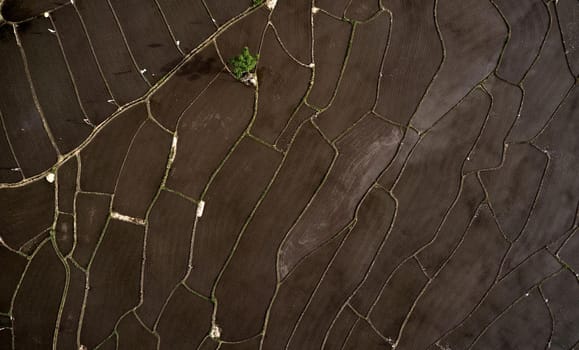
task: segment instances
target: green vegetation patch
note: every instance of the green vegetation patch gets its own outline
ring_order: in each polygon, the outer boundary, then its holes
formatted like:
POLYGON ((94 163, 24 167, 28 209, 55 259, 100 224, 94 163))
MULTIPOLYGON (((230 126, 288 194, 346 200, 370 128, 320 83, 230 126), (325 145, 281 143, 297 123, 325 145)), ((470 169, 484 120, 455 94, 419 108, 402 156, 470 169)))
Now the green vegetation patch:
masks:
POLYGON ((255 70, 259 56, 259 54, 253 55, 250 52, 248 47, 243 47, 241 54, 238 55, 229 60, 233 73, 237 79, 241 79, 245 74, 250 73, 255 70))

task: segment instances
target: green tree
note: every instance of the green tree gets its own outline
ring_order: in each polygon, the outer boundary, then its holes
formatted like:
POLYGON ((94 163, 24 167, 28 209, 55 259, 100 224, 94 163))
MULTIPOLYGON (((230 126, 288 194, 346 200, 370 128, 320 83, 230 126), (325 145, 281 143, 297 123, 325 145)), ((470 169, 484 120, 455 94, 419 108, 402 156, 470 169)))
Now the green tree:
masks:
POLYGON ((253 55, 250 52, 248 47, 244 47, 239 55, 232 58, 229 61, 233 73, 237 79, 241 79, 244 75, 250 73, 255 70, 259 58, 259 54, 253 55))

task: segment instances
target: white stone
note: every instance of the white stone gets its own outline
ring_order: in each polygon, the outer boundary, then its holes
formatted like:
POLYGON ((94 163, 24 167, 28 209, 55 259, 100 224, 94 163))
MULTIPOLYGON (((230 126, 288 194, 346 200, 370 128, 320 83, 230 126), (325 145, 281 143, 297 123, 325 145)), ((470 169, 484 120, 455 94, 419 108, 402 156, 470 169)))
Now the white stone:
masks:
POLYGON ((177 144, 178 140, 177 135, 174 135, 172 141, 172 142, 169 159, 168 164, 169 168, 171 166, 175 158, 176 154, 177 144))
POLYGON ((311 12, 314 14, 318 13, 320 9, 319 8, 314 6, 313 8, 312 6, 311 12))
POLYGON ((85 117, 83 120, 84 123, 90 126, 95 127, 93 123, 92 123, 88 117, 85 117))
POLYGON ((197 217, 202 217, 205 205, 205 201, 201 200, 198 204, 196 214, 197 217))
POLYGON ((50 183, 54 183, 55 179, 55 174, 51 172, 49 172, 45 177, 46 181, 50 183))
POLYGON ((49 13, 48 12, 44 12, 44 17, 47 18, 49 17, 49 13))
POLYGON ((240 80, 241 82, 247 85, 250 85, 254 87, 257 87, 257 75, 253 73, 247 73, 243 75, 240 80))
POLYGON ((133 217, 115 212, 111 212, 111 213, 110 217, 114 219, 139 225, 145 225, 145 221, 142 219, 133 217))
POLYGON ((273 10, 275 7, 277 3, 277 0, 266 0, 266 7, 271 10, 273 10))
POLYGON ((211 328, 209 336, 213 339, 219 339, 221 334, 221 329, 215 324, 213 324, 211 328))

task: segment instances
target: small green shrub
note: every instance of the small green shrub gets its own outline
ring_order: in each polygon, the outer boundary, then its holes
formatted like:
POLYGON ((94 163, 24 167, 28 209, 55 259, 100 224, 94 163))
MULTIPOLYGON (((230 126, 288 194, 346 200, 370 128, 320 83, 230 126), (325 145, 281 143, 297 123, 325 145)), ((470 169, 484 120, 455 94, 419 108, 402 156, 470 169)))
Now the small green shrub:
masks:
POLYGON ((265 0, 252 0, 252 2, 253 6, 257 6, 261 5, 264 1, 265 0))
POLYGON ((245 73, 251 73, 256 68, 257 62, 259 58, 259 54, 253 56, 249 51, 248 47, 243 47, 241 54, 238 55, 229 60, 229 64, 231 65, 233 73, 237 79, 241 79, 245 73))

